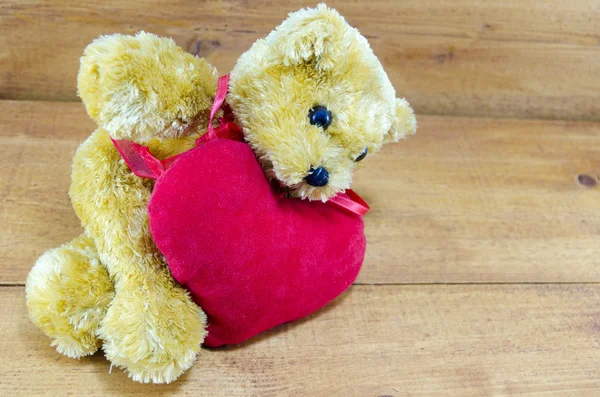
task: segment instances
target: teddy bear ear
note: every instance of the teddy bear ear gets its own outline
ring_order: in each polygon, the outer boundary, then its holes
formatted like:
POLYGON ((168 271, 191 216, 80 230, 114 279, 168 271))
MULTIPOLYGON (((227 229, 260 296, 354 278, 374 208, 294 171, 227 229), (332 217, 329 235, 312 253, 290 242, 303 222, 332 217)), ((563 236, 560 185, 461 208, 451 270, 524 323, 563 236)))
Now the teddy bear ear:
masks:
POLYGON ((403 138, 416 132, 417 124, 413 110, 405 99, 401 98, 396 98, 396 106, 394 118, 390 129, 385 140, 387 142, 396 142, 403 138))
POLYGON ((266 41, 272 43, 283 64, 287 66, 309 63, 313 63, 317 69, 324 70, 334 68, 336 60, 343 58, 344 48, 349 48, 351 38, 348 32, 352 30, 345 20, 336 10, 329 8, 324 4, 319 4, 316 8, 300 10, 289 14, 287 19, 269 35, 266 41))

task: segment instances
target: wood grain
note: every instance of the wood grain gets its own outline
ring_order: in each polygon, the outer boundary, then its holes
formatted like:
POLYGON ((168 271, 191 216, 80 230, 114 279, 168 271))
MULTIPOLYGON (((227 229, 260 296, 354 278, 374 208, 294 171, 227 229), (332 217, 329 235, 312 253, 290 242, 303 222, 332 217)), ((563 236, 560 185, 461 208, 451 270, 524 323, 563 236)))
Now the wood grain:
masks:
MULTIPOLYGON (((332 0, 328 3, 337 9, 368 38, 402 97, 406 96, 418 112, 432 114, 600 120, 600 23, 600 7, 593 0, 520 0, 500 1, 459 0, 353 1, 332 0)), ((232 68, 236 60, 256 39, 264 36, 285 18, 286 13, 314 3, 297 0, 248 2, 243 0, 203 1, 182 0, 166 2, 158 0, 63 1, 58 4, 48 0, 6 0, 0 6, 0 99, 76 100, 75 84, 79 58, 85 46, 97 35, 115 33, 134 33, 141 30, 172 37, 186 50, 205 57, 224 73, 232 68)))
MULTIPOLYGON (((600 170, 600 124, 547 121, 526 121, 422 116, 418 134, 397 144, 386 146, 380 154, 367 158, 357 174, 354 189, 368 201, 372 208, 365 218, 368 250, 358 283, 600 282, 600 270, 597 263, 600 254, 600 215, 598 211, 600 170)), ((1 210, 0 247, 0 282, 22 284, 35 259, 46 249, 58 246, 78 235, 82 231, 67 196, 72 154, 94 128, 80 103, 0 101, 0 141, 3 151, 0 161, 1 210)))
POLYGON ((0 234, 0 251, 1 271, 0 282, 23 283, 28 272, 35 260, 45 249, 58 246, 80 234, 82 230, 76 217, 67 194, 70 181, 70 169, 71 159, 77 147, 93 130, 93 123, 86 114, 83 105, 75 103, 68 104, 33 102, 14 102, 0 101, 0 145, 2 152, 0 159, 0 234))
POLYGON ((241 396, 381 397, 386 396, 481 396, 504 395, 535 396, 591 396, 600 394, 599 342, 600 285, 540 286, 456 286, 355 286, 331 305, 302 321, 279 327, 236 347, 203 351, 194 367, 175 384, 158 386, 132 383, 119 368, 110 369, 109 364, 101 355, 75 360, 59 355, 49 345, 49 341, 27 318, 22 287, 0 287, 0 355, 0 390, 11 396, 73 395, 77 396, 148 395, 241 396))
POLYGON ((364 168, 358 172, 353 188, 364 196, 373 209, 365 218, 368 243, 367 258, 360 281, 368 283, 487 282, 575 282, 600 280, 598 240, 600 229, 599 197, 600 165, 600 124, 586 123, 504 120, 422 116, 418 134, 404 142, 386 147, 380 154, 364 162, 364 168))

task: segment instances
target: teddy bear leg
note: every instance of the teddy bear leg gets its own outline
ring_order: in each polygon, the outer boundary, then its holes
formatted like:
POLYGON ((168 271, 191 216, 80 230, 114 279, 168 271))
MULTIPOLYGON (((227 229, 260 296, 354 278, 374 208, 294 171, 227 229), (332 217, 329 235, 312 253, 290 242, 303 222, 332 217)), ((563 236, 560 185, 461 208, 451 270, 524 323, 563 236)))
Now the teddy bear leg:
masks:
POLYGON ((28 275, 26 286, 26 299, 30 316, 35 324, 52 339, 52 344, 58 352, 70 357, 76 358, 92 354, 97 351, 100 345, 97 335, 97 329, 114 295, 113 286, 106 269, 100 261, 93 241, 85 235, 81 235, 63 246, 49 250, 40 257, 28 275))
POLYGON ((123 278, 116 286, 117 293, 100 328, 100 335, 104 342, 103 349, 107 357, 113 364, 125 368, 132 379, 139 382, 168 383, 174 380, 193 365, 205 336, 206 317, 203 312, 190 298, 187 292, 176 283, 165 266, 161 265, 145 273, 142 278, 139 274, 130 274, 128 278, 123 278))

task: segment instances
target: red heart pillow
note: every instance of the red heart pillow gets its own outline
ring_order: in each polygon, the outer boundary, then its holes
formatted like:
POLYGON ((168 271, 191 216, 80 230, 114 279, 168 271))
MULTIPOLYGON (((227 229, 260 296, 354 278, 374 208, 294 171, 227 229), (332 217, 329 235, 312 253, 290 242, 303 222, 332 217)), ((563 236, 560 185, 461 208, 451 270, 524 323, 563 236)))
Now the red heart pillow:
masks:
POLYGON ((348 288, 357 276, 363 260, 366 244, 361 217, 330 202, 325 203, 280 197, 279 193, 268 181, 248 144, 227 139, 215 139, 180 155, 157 181, 148 207, 151 231, 156 245, 165 256, 175 279, 190 291, 194 299, 208 315, 208 335, 204 343, 209 346, 238 343, 274 326, 303 317, 322 307, 348 288))

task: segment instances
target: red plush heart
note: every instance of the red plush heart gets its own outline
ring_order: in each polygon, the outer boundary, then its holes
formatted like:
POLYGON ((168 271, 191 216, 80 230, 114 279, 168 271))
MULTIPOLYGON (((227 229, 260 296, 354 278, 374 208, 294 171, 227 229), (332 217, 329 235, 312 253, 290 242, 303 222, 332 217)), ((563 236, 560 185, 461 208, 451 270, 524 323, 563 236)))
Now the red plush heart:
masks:
POLYGON ((178 156, 172 166, 157 180, 149 206, 150 227, 155 243, 165 256, 175 279, 190 291, 194 299, 208 315, 208 335, 204 343, 209 346, 238 343, 274 326, 305 316, 322 307, 349 287, 356 278, 363 260, 366 244, 361 217, 334 204, 280 197, 278 192, 268 181, 248 144, 226 139, 216 139, 178 156))

